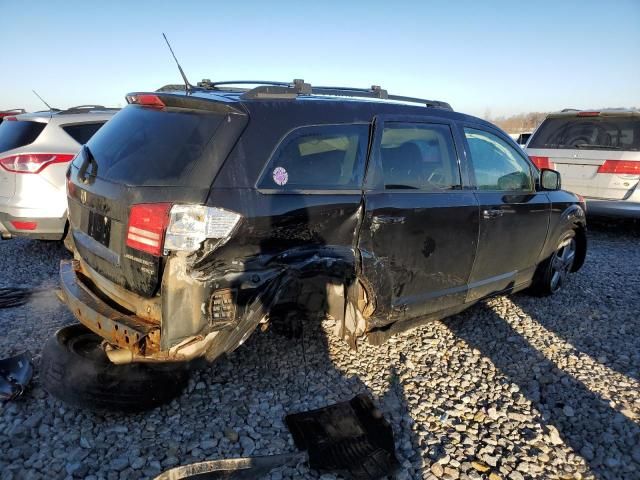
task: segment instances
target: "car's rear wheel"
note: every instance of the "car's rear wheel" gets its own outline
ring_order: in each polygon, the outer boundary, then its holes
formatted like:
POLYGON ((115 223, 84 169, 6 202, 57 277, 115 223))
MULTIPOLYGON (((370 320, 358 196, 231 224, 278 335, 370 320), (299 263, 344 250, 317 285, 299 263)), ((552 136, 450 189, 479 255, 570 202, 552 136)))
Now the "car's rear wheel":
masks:
POLYGON ((545 296, 553 294, 562 288, 565 284, 569 275, 572 271, 576 260, 577 250, 577 244, 575 236, 575 232, 572 230, 563 234, 553 254, 539 266, 538 271, 533 281, 532 289, 534 293, 545 296))
POLYGON ((111 363, 101 345, 102 339, 81 324, 63 327, 47 341, 43 349, 41 361, 41 380, 45 389, 51 394, 67 403, 78 407, 96 410, 140 411, 152 408, 168 402, 180 394, 188 382, 189 374, 184 365, 158 367, 153 365, 136 363, 120 365, 111 363))

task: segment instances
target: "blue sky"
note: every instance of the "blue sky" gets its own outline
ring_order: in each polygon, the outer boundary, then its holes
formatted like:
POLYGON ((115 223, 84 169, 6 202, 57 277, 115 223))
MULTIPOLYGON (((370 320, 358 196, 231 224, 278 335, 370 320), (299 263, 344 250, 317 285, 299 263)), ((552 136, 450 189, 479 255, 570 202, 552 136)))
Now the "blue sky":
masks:
POLYGON ((290 80, 298 77, 319 85, 363 86, 381 85, 392 93, 446 100, 457 110, 481 116, 488 112, 494 116, 530 111, 543 111, 569 107, 640 106, 640 0, 520 1, 352 1, 292 2, 138 1, 32 1, 0 0, 0 108, 23 107, 31 110, 43 108, 30 90, 35 88, 51 105, 61 107, 90 103, 122 105, 127 91, 152 90, 180 79, 160 32, 166 33, 192 84, 203 78, 223 80, 250 79, 290 80))

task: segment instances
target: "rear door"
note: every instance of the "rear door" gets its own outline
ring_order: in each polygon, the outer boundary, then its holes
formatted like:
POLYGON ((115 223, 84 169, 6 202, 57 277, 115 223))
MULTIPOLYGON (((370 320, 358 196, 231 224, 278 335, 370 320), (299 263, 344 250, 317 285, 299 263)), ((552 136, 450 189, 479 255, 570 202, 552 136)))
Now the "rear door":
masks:
POLYGON ((376 118, 374 140, 368 169, 365 192, 365 212, 359 239, 364 276, 375 286, 377 310, 375 315, 385 317, 390 322, 432 313, 463 303, 466 297, 467 285, 475 256, 479 226, 477 201, 472 191, 464 189, 453 124, 440 118, 416 117, 381 117, 376 118))
POLYGON ((470 280, 470 290, 468 300, 472 301, 526 282, 532 277, 536 263, 546 239, 550 214, 550 202, 545 192, 536 192, 535 170, 521 150, 496 131, 490 131, 482 126, 469 124, 464 127, 466 150, 470 158, 470 172, 476 189, 475 193, 480 209, 480 228, 477 254, 470 280))
POLYGON ((527 152, 536 163, 558 170, 561 174, 564 189, 592 198, 621 200, 630 195, 640 180, 640 115, 605 115, 598 112, 580 112, 575 116, 550 117, 546 119, 534 135, 527 148, 527 152))
POLYGON ((140 295, 151 296, 157 291, 161 279, 162 256, 154 255, 127 245, 127 229, 130 212, 134 205, 154 203, 169 203, 199 204, 205 202, 214 176, 246 122, 246 115, 232 114, 229 108, 205 101, 206 109, 185 108, 185 102, 179 98, 180 106, 172 107, 169 98, 164 98, 167 104, 164 108, 136 105, 130 105, 118 113, 95 134, 75 159, 70 170, 68 188, 70 222, 77 251, 88 266, 112 281, 140 295))

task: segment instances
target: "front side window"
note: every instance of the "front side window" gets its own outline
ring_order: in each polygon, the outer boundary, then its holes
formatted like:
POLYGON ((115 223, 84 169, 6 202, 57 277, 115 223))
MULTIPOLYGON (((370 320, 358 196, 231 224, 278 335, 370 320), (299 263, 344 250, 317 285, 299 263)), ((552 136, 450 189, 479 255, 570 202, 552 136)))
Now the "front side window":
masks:
POLYGON ((438 124, 404 123, 386 123, 383 131, 380 150, 380 155, 385 189, 404 189, 430 191, 448 190, 458 187, 461 183, 452 134, 449 126, 438 124))
POLYGON ((360 189, 362 184, 369 129, 368 125, 319 125, 299 128, 293 131, 283 140, 271 159, 259 183, 259 188, 283 190, 339 190, 360 189))
POLYGON ((472 168, 475 176, 477 188, 481 190, 514 191, 532 191, 534 185, 530 167, 527 161, 509 144, 497 136, 485 131, 471 128, 464 128, 465 134, 470 150, 472 168))

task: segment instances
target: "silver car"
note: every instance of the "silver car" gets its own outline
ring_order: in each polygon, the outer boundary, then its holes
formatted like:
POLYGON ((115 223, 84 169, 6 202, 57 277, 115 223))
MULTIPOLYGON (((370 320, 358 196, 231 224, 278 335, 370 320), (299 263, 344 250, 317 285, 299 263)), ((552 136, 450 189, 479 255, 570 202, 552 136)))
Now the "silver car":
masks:
POLYGON ((640 111, 635 109, 576 110, 568 109, 557 113, 550 114, 535 132, 527 144, 526 152, 538 167, 555 169, 561 173, 563 189, 582 195, 587 203, 587 213, 602 216, 640 218, 640 111))
POLYGON ((67 222, 67 203, 65 189, 65 176, 69 163, 81 148, 97 130, 119 110, 97 106, 79 106, 64 111, 56 110, 22 114, 6 117, 0 126, 0 236, 4 239, 20 236, 48 240, 58 240, 64 238, 67 222))

